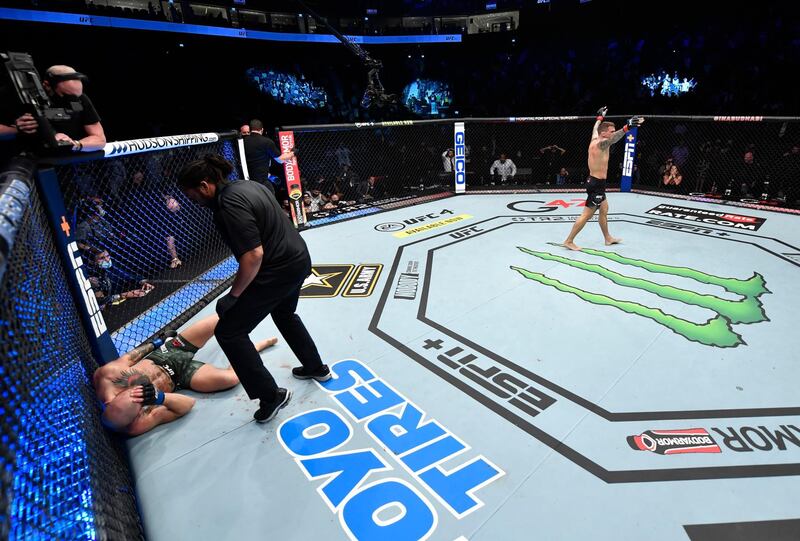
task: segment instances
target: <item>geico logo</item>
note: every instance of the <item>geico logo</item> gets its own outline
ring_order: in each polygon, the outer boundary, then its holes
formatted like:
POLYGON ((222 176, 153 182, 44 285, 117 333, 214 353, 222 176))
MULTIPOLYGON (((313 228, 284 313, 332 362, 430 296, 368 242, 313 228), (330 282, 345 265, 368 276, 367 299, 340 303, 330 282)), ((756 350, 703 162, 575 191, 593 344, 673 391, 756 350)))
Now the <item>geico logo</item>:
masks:
POLYGON ((465 133, 462 131, 460 131, 455 133, 455 155, 457 156, 461 155, 465 155, 465 133))

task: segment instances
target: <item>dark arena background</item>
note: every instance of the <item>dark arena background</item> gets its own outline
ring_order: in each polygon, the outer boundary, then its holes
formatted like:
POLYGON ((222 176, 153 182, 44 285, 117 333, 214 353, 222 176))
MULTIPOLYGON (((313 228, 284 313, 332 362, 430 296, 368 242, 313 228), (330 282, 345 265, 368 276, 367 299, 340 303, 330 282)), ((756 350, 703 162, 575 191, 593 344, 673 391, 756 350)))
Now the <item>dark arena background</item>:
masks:
MULTIPOLYGON (((382 0, 333 3, 307 0, 7 0, 0 3, 0 508, 0 540, 440 539, 449 541, 515 539, 800 540, 800 417, 797 308, 800 301, 800 101, 794 78, 800 70, 800 9, 797 2, 625 2, 613 0, 382 0), (217 218, 218 204, 197 205, 198 192, 178 187, 182 170, 211 154, 234 166, 222 183, 261 183, 275 193, 273 224, 299 232, 313 260, 296 308, 333 377, 304 381, 291 376, 300 359, 269 316, 248 334, 255 344, 275 335, 278 342, 258 353, 264 366, 292 396, 267 424, 252 419, 261 404, 246 393, 215 335, 215 324, 247 256, 235 257, 217 218), (163 404, 135 402, 142 376, 165 394, 163 404), (176 384, 190 359, 208 364, 176 384), (122 401, 135 417, 114 425, 122 401), (609 149, 600 120, 615 123, 609 149), (605 174, 605 202, 596 190, 605 174)), ((247 221, 232 236, 247 236, 247 221)))

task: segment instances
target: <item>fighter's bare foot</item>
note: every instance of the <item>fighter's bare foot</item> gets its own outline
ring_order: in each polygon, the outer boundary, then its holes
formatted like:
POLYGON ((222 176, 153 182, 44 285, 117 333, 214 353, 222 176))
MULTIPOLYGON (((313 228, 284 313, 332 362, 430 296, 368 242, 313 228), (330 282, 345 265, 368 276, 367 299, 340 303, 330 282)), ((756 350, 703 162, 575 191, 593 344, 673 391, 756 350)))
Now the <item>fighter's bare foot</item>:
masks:
POLYGON ((277 337, 273 337, 256 343, 256 348, 259 352, 267 348, 275 345, 278 341, 277 337))
POLYGON ((574 251, 579 251, 582 249, 573 242, 564 242, 562 245, 567 248, 574 251))
POLYGON ((608 246, 615 244, 618 244, 622 242, 622 239, 620 239, 612 237, 608 237, 605 241, 605 245, 608 246))

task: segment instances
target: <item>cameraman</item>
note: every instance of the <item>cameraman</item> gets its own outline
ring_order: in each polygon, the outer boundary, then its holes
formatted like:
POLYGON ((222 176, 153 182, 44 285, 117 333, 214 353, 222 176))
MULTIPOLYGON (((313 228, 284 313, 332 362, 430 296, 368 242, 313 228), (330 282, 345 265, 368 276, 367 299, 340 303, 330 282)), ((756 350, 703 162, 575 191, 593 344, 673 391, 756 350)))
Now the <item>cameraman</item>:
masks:
MULTIPOLYGON (((50 98, 51 107, 73 110, 73 104, 79 105, 81 110, 73 113, 68 119, 50 121, 56 133, 56 140, 69 142, 73 152, 101 150, 106 143, 104 130, 100 122, 100 118, 91 101, 83 92, 83 82, 87 80, 86 76, 65 65, 56 65, 47 69, 42 85, 50 98)), ((21 134, 30 136, 38 132, 38 123, 31 114, 25 114, 16 118, 9 119, 5 111, 0 118, 0 138, 14 138, 21 134), (13 120, 11 124, 6 123, 13 120)))

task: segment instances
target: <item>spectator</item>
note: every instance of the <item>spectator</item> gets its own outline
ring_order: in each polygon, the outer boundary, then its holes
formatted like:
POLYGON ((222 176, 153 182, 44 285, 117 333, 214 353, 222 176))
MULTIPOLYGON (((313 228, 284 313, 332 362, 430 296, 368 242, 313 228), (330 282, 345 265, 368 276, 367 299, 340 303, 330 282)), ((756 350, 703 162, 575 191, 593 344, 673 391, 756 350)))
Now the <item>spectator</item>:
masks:
POLYGON ((454 156, 454 150, 450 148, 444 151, 441 156, 442 158, 442 163, 444 172, 453 172, 455 167, 454 156))
POLYGON ((775 191, 777 192, 777 198, 785 200, 787 188, 792 187, 800 186, 800 144, 795 144, 789 151, 783 154, 783 163, 775 191))
POLYGON ((313 213, 322 210, 323 207, 326 201, 326 199, 319 188, 316 187, 311 190, 309 198, 309 212, 313 213))
POLYGON ((554 144, 541 148, 539 151, 545 162, 545 173, 546 183, 549 184, 553 178, 557 176, 559 171, 561 168, 561 160, 566 151, 566 150, 554 144))
POLYGON ((491 185, 495 185, 495 178, 499 178, 500 182, 504 184, 508 181, 514 182, 513 181, 517 171, 516 165, 514 164, 512 160, 508 159, 506 153, 501 153, 498 160, 495 160, 490 169, 490 175, 492 178, 491 185))
POLYGON ((669 189, 677 190, 677 187, 681 185, 683 178, 678 166, 676 164, 672 164, 667 172, 666 171, 662 178, 663 185, 669 189))
POLYGON ((285 213, 285 214, 291 218, 291 207, 288 199, 283 199, 281 205, 282 209, 285 213))
POLYGON ((349 167, 351 166, 351 150, 342 143, 341 142, 334 152, 336 157, 339 168, 342 169, 346 166, 349 167))
POLYGON ((167 233, 165 237, 168 252, 171 259, 169 265, 172 270, 178 267, 183 263, 178 256, 176 244, 176 240, 173 233, 182 229, 179 216, 181 209, 179 202, 170 194, 163 194, 166 211, 165 215, 167 218, 165 221, 166 231, 167 233))
POLYGON ((244 125, 240 126, 239 132, 242 137, 249 136, 251 132, 250 133, 250 128, 249 124, 242 124, 244 125))
POLYGON ((359 184, 359 202, 363 202, 381 198, 384 194, 383 185, 375 175, 369 177, 363 182, 359 184))
POLYGON ((94 245, 105 245, 111 238, 116 236, 113 227, 106 217, 106 212, 104 208, 104 201, 97 197, 85 197, 79 200, 75 210, 75 239, 80 248, 84 248, 94 245))
POLYGON ((660 167, 659 167, 658 171, 659 177, 663 179, 663 177, 669 173, 670 168, 674 165, 674 161, 672 157, 668 157, 660 167))
POLYGON ((563 185, 569 182, 569 172, 566 167, 562 167, 559 172, 556 176, 556 184, 559 186, 563 185))
POLYGON ((762 180, 762 172, 756 159, 754 147, 753 149, 751 144, 744 153, 743 158, 740 175, 740 197, 752 198, 759 193, 758 189, 762 180))
POLYGON ((333 210, 337 209, 340 205, 340 200, 339 195, 334 193, 335 194, 331 194, 328 201, 323 207, 324 210, 333 210))
POLYGON ((353 171, 351 169, 349 165, 343 165, 338 181, 338 185, 341 190, 343 195, 342 198, 347 201, 354 201, 358 199, 359 191, 358 185, 359 183, 358 175, 353 171))
POLYGON ((104 308, 110 303, 117 303, 128 299, 144 297, 156 288, 144 278, 127 273, 118 267, 114 267, 112 258, 107 250, 93 246, 87 246, 82 252, 83 257, 87 264, 85 268, 99 305, 104 308))

